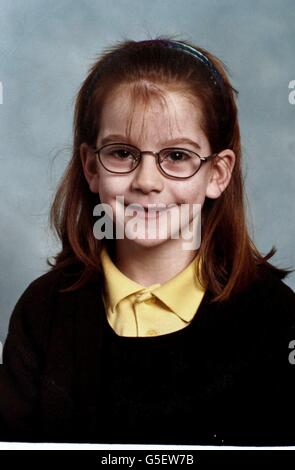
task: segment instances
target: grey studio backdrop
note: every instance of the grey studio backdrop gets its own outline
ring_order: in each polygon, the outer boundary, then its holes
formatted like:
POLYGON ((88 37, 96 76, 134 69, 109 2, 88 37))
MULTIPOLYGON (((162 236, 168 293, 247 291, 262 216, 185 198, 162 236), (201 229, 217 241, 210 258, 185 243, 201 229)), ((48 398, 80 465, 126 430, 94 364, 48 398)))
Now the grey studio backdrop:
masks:
MULTIPOLYGON (((240 91, 238 100, 247 191, 250 209, 249 214, 250 232, 260 251, 266 253, 274 244, 278 251, 273 260, 278 266, 295 267, 294 241, 295 237, 294 207, 295 143, 295 106, 290 98, 289 84, 295 77, 295 0, 234 1, 224 0, 75 0, 24 0, 20 1, 0 0, 0 118, 1 210, 0 341, 5 342, 9 319, 16 301, 31 281, 47 271, 46 258, 55 254, 59 246, 47 227, 48 210, 58 181, 71 155, 72 118, 75 95, 92 61, 107 46, 125 38, 139 40, 165 34, 177 35, 183 39, 189 39, 215 53, 229 68, 233 85, 240 91)), ((295 273, 287 277, 285 283, 295 289, 295 273)))

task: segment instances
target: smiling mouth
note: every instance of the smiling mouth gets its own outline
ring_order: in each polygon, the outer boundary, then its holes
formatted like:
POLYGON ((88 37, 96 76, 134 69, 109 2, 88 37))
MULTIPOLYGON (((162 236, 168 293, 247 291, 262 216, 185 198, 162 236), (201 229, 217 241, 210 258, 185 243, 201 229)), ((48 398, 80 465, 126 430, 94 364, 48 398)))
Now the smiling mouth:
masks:
POLYGON ((145 206, 140 204, 134 203, 131 204, 124 204, 125 207, 136 210, 144 212, 143 211, 143 209, 146 213, 151 212, 162 212, 173 207, 177 206, 177 204, 165 204, 163 208, 163 205, 152 204, 145 206))

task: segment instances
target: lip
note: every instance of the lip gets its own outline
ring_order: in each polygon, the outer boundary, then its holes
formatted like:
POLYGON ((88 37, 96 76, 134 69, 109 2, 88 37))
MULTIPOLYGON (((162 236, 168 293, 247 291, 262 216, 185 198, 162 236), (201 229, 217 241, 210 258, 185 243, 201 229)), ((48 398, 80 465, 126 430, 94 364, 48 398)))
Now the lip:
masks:
POLYGON ((155 203, 148 205, 142 205, 138 203, 133 203, 129 204, 124 204, 124 207, 129 207, 130 209, 134 208, 137 212, 135 216, 143 219, 158 219, 160 215, 164 213, 167 209, 169 207, 156 207, 161 203, 155 203))
MULTIPOLYGON (((149 210, 150 212, 155 211, 159 212, 167 210, 169 208, 171 208, 171 204, 159 203, 151 203, 147 205, 142 204, 138 203, 124 203, 124 206, 127 207, 133 208, 139 210, 143 209, 144 207, 145 211, 149 210), (164 207, 161 206, 164 204, 164 207)), ((177 205, 176 204, 172 204, 173 207, 177 205)))

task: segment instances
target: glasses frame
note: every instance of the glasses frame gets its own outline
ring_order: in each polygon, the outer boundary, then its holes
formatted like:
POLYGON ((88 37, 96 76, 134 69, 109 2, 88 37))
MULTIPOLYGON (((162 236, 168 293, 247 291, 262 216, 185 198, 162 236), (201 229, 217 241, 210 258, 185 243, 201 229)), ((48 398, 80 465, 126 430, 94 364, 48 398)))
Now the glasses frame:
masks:
POLYGON ((120 142, 116 142, 112 143, 108 143, 98 148, 94 147, 93 146, 93 150, 104 169, 109 172, 115 174, 119 174, 123 175, 128 174, 134 171, 139 165, 142 159, 142 154, 152 154, 156 159, 156 164, 159 171, 166 177, 177 180, 182 179, 186 179, 190 178, 196 174, 201 168, 203 164, 213 159, 213 158, 219 154, 217 152, 205 157, 202 157, 197 153, 191 150, 183 148, 177 147, 170 147, 161 149, 159 152, 154 152, 146 150, 147 151, 142 151, 133 145, 120 142), (199 167, 192 175, 183 177, 173 176, 166 173, 161 166, 160 161, 160 153, 164 150, 181 150, 186 152, 190 152, 200 159, 201 163, 199 167), (137 150, 139 154, 139 157, 137 162, 133 169, 125 172, 119 172, 110 170, 106 168, 101 159, 100 154, 101 150, 106 147, 111 145, 119 145, 131 147, 137 150))

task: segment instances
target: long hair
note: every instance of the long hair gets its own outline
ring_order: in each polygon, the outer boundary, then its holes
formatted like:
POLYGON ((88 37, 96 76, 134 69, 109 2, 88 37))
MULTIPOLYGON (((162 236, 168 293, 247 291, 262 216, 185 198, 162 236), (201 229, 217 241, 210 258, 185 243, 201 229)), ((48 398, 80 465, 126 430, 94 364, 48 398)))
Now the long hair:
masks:
POLYGON ((62 250, 53 258, 54 262, 47 261, 52 270, 63 269, 78 269, 79 280, 63 291, 70 291, 78 289, 102 272, 100 253, 104 242, 112 250, 113 244, 108 240, 97 240, 93 234, 93 207, 100 202, 99 195, 91 192, 83 172, 80 154, 80 145, 85 142, 94 147, 99 130, 100 119, 105 100, 114 89, 120 85, 129 85, 133 106, 140 100, 147 105, 152 98, 163 99, 166 91, 179 91, 191 99, 197 98, 202 110, 202 126, 213 153, 229 148, 235 153, 236 159, 230 182, 219 198, 205 200, 202 210, 202 239, 199 252, 202 261, 200 271, 196 270, 202 285, 212 293, 212 301, 224 301, 234 293, 240 292, 255 279, 260 271, 257 266, 265 266, 282 280, 291 270, 278 268, 268 262, 276 251, 274 247, 265 256, 261 255, 249 236, 246 219, 244 184, 242 172, 240 132, 236 102, 238 91, 231 85, 226 65, 211 53, 189 41, 182 42, 197 49, 208 58, 222 77, 222 86, 212 84, 209 68, 186 52, 162 46, 160 41, 174 38, 161 36, 152 41, 138 42, 126 39, 107 48, 94 62, 76 97, 74 116, 74 137, 72 155, 64 174, 60 181, 51 206, 49 216, 50 227, 55 231, 62 244, 62 250))

